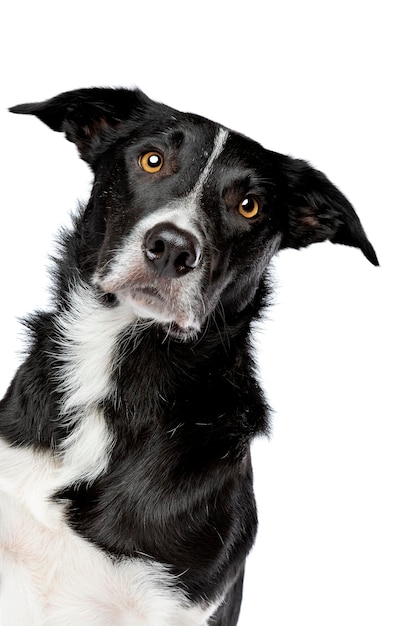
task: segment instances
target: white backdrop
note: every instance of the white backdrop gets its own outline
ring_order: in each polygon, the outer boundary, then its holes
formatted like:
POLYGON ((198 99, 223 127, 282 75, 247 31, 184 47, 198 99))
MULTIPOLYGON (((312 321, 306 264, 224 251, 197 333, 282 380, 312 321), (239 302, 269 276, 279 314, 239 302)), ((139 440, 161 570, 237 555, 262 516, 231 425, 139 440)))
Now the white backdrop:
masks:
POLYGON ((73 88, 97 85, 138 85, 153 98, 210 117, 255 138, 269 148, 308 159, 331 178, 352 201, 379 256, 381 268, 373 268, 357 250, 323 243, 300 252, 283 251, 276 263, 277 299, 258 337, 259 362, 268 397, 275 410, 272 440, 256 442, 254 459, 260 519, 259 537, 249 560, 240 626, 259 624, 279 626, 417 625, 417 525, 416 492, 417 464, 415 251, 416 225, 416 25, 411 1, 340 1, 244 2, 127 1, 17 2, 5 1, 2 6, 1 173, 0 271, 1 281, 0 336, 1 354, 0 390, 3 394, 19 360, 20 330, 15 318, 47 303, 45 262, 53 247, 53 235, 79 199, 86 199, 91 176, 72 145, 34 119, 7 114, 6 107, 22 102, 40 100, 73 88))

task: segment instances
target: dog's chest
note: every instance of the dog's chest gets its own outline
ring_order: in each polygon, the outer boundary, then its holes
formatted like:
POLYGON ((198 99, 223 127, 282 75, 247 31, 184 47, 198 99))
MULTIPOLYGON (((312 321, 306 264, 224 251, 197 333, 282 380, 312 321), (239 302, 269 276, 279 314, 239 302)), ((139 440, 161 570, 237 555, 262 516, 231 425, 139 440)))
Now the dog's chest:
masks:
POLYGON ((15 450, 2 443, 2 458, 10 460, 16 455, 15 470, 18 464, 21 471, 26 469, 26 477, 32 479, 25 485, 21 478, 15 480, 9 471, 9 482, 0 484, 0 569, 2 576, 0 603, 4 626, 72 626, 76 623, 85 626, 127 626, 132 624, 144 626, 203 626, 215 607, 191 605, 175 585, 175 580, 163 565, 149 560, 135 559, 113 559, 73 532, 65 523, 60 505, 48 500, 48 476, 52 476, 53 462, 46 456, 34 455, 28 451, 15 450))

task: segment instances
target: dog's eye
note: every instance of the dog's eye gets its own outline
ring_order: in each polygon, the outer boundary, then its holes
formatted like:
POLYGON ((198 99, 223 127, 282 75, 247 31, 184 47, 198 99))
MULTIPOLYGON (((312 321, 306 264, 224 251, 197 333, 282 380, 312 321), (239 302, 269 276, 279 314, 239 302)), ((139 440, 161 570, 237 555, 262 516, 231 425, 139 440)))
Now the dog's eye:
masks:
POLYGON ((238 210, 241 215, 246 218, 250 219, 256 216, 259 212, 260 208, 259 203, 255 197, 251 196, 247 196, 239 205, 238 210))
POLYGON ((143 170, 149 173, 157 173, 162 169, 164 161, 163 156, 158 152, 154 151, 150 151, 145 153, 139 157, 139 164, 143 170))

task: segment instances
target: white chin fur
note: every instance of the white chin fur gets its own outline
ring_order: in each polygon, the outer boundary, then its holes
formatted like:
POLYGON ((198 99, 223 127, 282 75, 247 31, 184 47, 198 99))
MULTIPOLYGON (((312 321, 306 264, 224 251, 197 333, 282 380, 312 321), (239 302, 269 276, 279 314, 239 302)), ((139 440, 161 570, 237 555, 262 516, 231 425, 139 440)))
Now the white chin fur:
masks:
POLYGON ((167 326, 175 325, 179 330, 179 334, 186 336, 193 336, 201 330, 201 325, 190 316, 182 315, 174 315, 167 311, 161 310, 161 307, 153 306, 134 296, 127 292, 121 292, 116 295, 120 303, 130 308, 138 318, 146 321, 153 322, 167 326))

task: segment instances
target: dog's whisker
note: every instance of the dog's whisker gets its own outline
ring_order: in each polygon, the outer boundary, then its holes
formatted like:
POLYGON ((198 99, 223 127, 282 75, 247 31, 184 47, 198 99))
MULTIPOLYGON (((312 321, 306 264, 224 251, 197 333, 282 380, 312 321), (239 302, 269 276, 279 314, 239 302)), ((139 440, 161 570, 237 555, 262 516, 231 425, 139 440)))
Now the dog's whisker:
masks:
POLYGON ((184 426, 184 423, 179 423, 177 426, 167 431, 167 435, 168 433, 171 437, 171 438, 176 434, 178 430, 184 426))
POLYGON ((223 538, 218 530, 214 525, 210 524, 210 526, 215 532, 219 538, 223 547, 225 547, 225 543, 223 538))
POLYGON ((190 568, 186 568, 186 569, 179 573, 175 575, 172 575, 172 578, 175 579, 179 579, 185 576, 190 570, 190 568))

